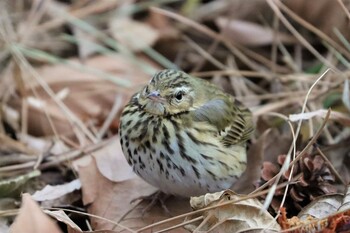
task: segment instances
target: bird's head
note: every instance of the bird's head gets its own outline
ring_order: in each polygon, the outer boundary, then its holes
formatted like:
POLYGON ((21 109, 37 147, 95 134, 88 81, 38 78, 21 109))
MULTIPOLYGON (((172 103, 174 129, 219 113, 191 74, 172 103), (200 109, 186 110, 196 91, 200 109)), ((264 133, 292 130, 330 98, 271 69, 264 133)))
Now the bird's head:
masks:
POLYGON ((185 73, 181 71, 168 69, 159 72, 155 74, 148 84, 139 92, 138 98, 138 102, 146 112, 156 115, 173 115, 189 111, 194 104, 196 97, 196 78, 192 77, 185 73))

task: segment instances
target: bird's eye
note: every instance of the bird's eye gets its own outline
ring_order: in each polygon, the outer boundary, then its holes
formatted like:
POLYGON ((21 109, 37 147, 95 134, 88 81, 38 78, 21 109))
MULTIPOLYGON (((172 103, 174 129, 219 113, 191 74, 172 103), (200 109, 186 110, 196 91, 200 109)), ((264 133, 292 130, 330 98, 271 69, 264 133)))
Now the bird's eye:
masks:
POLYGON ((175 94, 175 98, 179 101, 181 101, 183 97, 183 93, 181 92, 179 92, 175 94))

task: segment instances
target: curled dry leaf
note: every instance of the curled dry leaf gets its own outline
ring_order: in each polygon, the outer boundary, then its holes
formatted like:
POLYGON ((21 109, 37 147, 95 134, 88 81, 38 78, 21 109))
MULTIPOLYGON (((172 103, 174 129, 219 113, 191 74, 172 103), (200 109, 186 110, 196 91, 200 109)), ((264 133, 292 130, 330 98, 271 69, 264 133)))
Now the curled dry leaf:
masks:
POLYGON ((278 31, 274 32, 271 28, 265 27, 258 24, 246 21, 235 19, 230 19, 221 17, 216 20, 217 24, 224 36, 225 36, 235 43, 250 46, 262 46, 271 44, 275 41, 281 42, 287 44, 295 43, 296 39, 292 36, 278 31))
POLYGON ((344 196, 340 194, 328 194, 330 195, 325 195, 317 198, 312 202, 304 208, 299 212, 298 216, 301 220, 305 220, 310 216, 314 218, 321 219, 331 215, 337 212, 337 211, 340 207, 344 196))
MULTIPOLYGON (((211 193, 198 197, 192 197, 190 202, 193 209, 196 210, 206 207, 213 206, 226 201, 238 201, 233 203, 218 207, 205 211, 201 214, 205 219, 201 222, 197 222, 187 226, 191 230, 217 232, 241 232, 255 228, 278 232, 281 228, 271 215, 266 211, 262 211, 262 204, 256 199, 252 198, 240 201, 242 197, 229 190, 216 193, 211 193)), ((193 219, 199 216, 192 216, 193 219)))
POLYGON ((61 233, 59 227, 55 224, 53 220, 49 218, 46 214, 44 214, 37 203, 33 200, 29 194, 23 194, 22 201, 22 205, 20 209, 19 213, 14 222, 10 228, 10 233, 24 233, 22 232, 31 233, 48 233, 46 232, 55 233, 61 233))
POLYGON ((345 195, 339 194, 331 194, 322 196, 317 198, 303 209, 298 215, 293 217, 290 219, 286 219, 286 214, 284 208, 282 211, 282 216, 279 217, 279 221, 285 230, 292 228, 297 232, 349 232, 349 223, 350 215, 349 217, 350 203, 350 190, 349 185, 347 191, 345 195))
POLYGON ((343 198, 342 203, 338 210, 339 211, 345 211, 350 210, 350 184, 347 188, 347 191, 343 198))
POLYGON ((350 210, 350 186, 348 186, 347 191, 345 195, 339 194, 324 195, 316 199, 307 206, 299 213, 298 217, 303 220, 310 216, 314 218, 320 219, 325 218, 338 212, 346 211, 350 210))
POLYGON ((78 225, 73 222, 65 212, 61 210, 55 211, 45 210, 44 212, 57 220, 64 223, 69 227, 79 232, 83 232, 82 231, 78 225))
POLYGON ((65 195, 81 188, 81 184, 79 180, 77 179, 68 183, 60 185, 53 186, 49 185, 46 185, 42 190, 38 191, 35 192, 32 196, 33 199, 37 201, 41 201, 52 200, 58 198, 59 198, 65 195))
POLYGON ((129 18, 125 18, 117 17, 118 18, 113 18, 110 22, 109 26, 113 37, 123 45, 132 51, 140 51, 149 47, 153 45, 157 40, 159 36, 157 31, 150 26, 144 23, 133 20, 129 18))
MULTIPOLYGON (((310 119, 314 117, 320 117, 325 118, 325 115, 326 117, 328 111, 324 109, 320 109, 315 111, 310 112, 295 114, 290 114, 289 116, 289 120, 293 122, 295 122, 301 120, 306 120, 310 119)), ((332 111, 330 117, 330 119, 335 120, 345 126, 350 126, 350 119, 349 115, 340 112, 334 111, 332 111)))

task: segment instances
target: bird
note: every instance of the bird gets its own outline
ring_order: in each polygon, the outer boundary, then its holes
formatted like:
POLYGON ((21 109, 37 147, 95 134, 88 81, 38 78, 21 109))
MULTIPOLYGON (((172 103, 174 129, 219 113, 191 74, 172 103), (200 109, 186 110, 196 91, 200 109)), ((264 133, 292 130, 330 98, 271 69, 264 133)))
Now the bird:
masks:
POLYGON ((135 173, 150 184, 166 194, 184 197, 198 196, 231 188, 246 169, 247 161, 246 145, 254 130, 251 111, 231 95, 226 93, 218 87, 206 80, 192 76, 182 71, 173 69, 167 69, 158 72, 151 78, 150 82, 139 91, 133 95, 122 111, 119 129, 119 135, 123 154, 135 173))

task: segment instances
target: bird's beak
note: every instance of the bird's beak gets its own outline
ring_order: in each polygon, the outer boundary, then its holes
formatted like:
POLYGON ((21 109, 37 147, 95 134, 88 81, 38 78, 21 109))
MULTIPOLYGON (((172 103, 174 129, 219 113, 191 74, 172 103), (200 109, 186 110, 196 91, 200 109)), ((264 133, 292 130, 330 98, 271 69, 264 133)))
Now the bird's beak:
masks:
POLYGON ((151 99, 152 101, 159 102, 163 102, 164 99, 161 97, 159 91, 154 91, 150 93, 147 95, 147 98, 151 99))

